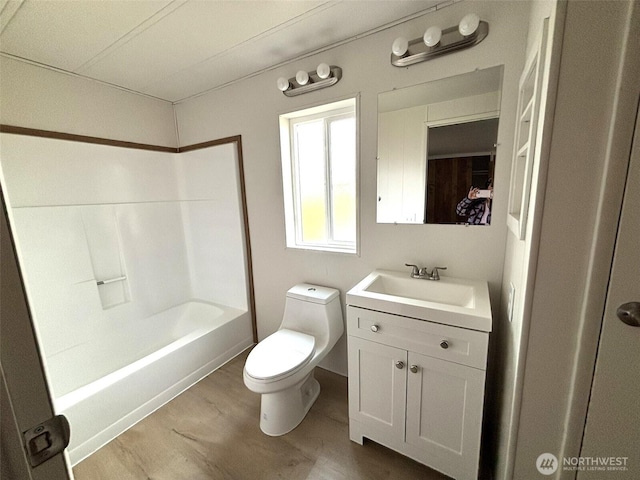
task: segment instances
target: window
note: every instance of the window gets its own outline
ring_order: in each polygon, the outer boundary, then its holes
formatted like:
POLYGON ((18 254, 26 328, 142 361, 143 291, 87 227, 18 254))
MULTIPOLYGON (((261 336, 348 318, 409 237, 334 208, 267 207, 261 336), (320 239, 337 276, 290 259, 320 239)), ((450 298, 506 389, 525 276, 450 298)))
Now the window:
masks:
POLYGON ((280 116, 281 147, 287 247, 356 253, 356 128, 355 99, 342 101, 280 116))

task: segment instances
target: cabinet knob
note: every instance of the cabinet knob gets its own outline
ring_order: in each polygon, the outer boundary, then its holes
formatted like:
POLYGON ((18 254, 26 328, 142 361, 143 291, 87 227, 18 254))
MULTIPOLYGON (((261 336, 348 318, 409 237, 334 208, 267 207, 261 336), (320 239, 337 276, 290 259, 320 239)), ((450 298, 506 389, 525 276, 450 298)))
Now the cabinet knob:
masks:
POLYGON ((380 327, 378 325, 374 324, 373 326, 372 324, 370 328, 372 332, 377 333, 379 331, 380 327))
POLYGON ((449 347, 449 342, 446 340, 442 340, 440 344, 441 348, 446 349, 450 348, 449 347))
POLYGON ((405 365, 404 362, 400 361, 396 361, 395 366, 399 369, 403 369, 405 365))
POLYGON ((411 365, 410 367, 410 371, 413 373, 417 373, 419 368, 417 365, 411 365))

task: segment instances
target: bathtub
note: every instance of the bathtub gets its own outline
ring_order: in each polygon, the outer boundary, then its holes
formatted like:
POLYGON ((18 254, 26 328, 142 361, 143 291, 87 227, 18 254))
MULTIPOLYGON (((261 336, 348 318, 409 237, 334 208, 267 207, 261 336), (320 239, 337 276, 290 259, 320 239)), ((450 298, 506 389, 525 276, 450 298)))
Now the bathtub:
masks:
POLYGON ((48 375, 55 379, 54 406, 56 413, 65 415, 71 424, 71 440, 67 450, 73 466, 145 417, 253 344, 250 314, 246 311, 197 300, 192 300, 136 322, 131 331, 104 341, 98 345, 82 344, 59 353, 48 360, 48 375))

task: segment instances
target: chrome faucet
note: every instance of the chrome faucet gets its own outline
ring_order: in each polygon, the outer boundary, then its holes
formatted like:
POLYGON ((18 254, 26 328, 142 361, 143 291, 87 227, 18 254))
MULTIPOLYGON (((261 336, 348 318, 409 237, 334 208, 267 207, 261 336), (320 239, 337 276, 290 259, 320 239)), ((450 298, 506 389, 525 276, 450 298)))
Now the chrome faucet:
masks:
POLYGON ((436 281, 440 280, 439 270, 446 270, 448 267, 434 267, 432 271, 429 274, 426 267, 420 267, 416 265, 412 264, 405 263, 405 266, 409 266, 413 268, 410 275, 412 279, 413 278, 419 279, 432 280, 436 281))

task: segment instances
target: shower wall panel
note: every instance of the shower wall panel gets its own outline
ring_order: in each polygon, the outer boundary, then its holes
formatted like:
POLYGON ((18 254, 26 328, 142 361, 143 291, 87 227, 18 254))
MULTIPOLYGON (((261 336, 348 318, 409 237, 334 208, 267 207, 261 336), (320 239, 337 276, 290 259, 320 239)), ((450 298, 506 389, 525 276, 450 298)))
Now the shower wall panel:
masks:
POLYGON ((235 146, 230 144, 179 154, 176 161, 181 196, 194 201, 182 202, 182 208, 193 297, 247 310, 248 306, 247 286, 247 266, 244 253, 245 245, 240 195, 238 187, 239 181, 238 165, 235 146))
POLYGON ((137 322, 192 299, 199 299, 247 310, 247 277, 235 145, 225 145, 182 154, 153 152, 1 133, 2 150, 0 158, 3 184, 9 205, 28 295, 54 393, 58 397, 155 349, 153 331, 149 331, 146 343, 133 346, 134 352, 128 342, 110 342, 123 347, 107 354, 97 353, 84 364, 71 367, 58 360, 65 351, 126 334, 137 322), (97 282, 121 279, 102 285, 97 282))
POLYGON ((115 249, 97 248, 86 240, 96 233, 90 228, 112 212, 102 206, 21 207, 14 210, 14 221, 31 308, 39 332, 56 398, 96 378, 98 372, 104 373, 125 365, 132 359, 155 349, 152 330, 145 344, 136 346, 136 351, 128 351, 126 342, 109 342, 118 347, 107 355, 95 355, 71 373, 70 366, 58 362, 59 354, 85 344, 99 344, 106 339, 126 335, 140 320, 190 300, 191 294, 180 203, 176 202, 113 205, 117 221, 111 234, 122 239, 115 249), (121 271, 111 270, 113 276, 126 276, 125 280, 98 286, 97 281, 109 279, 98 275, 91 261, 98 256, 104 256, 103 264, 122 265, 121 271), (101 291, 104 287, 126 289, 126 297, 111 293, 112 305, 101 300, 101 291), (91 217, 92 223, 82 223, 83 216, 91 217))

